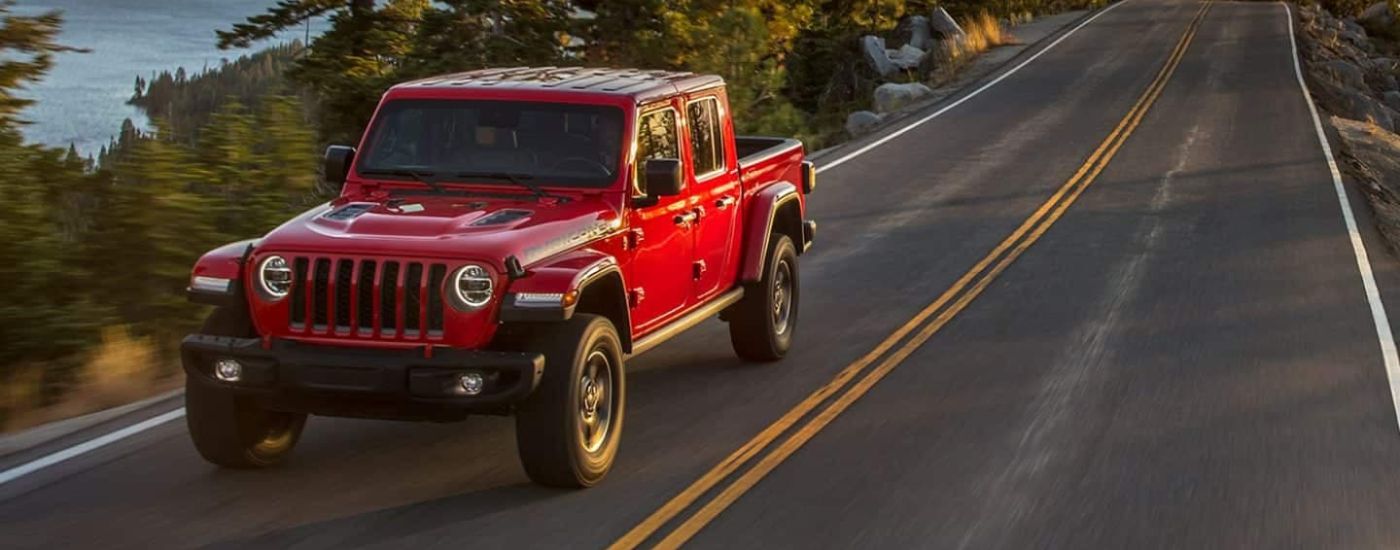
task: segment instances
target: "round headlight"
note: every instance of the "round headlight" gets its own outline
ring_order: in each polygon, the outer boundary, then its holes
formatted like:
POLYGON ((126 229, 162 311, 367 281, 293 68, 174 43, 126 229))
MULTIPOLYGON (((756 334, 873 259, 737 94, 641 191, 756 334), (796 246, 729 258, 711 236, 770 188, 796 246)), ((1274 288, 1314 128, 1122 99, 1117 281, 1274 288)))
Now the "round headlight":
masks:
POLYGON ((479 308, 489 303, 493 294, 493 281, 487 269, 479 265, 469 264, 458 269, 449 280, 449 288, 460 304, 472 308, 479 308))
POLYGON ((293 282, 293 273, 291 267, 283 257, 273 255, 263 259, 259 269, 259 285, 264 296, 272 300, 279 300, 285 297, 290 290, 293 282))

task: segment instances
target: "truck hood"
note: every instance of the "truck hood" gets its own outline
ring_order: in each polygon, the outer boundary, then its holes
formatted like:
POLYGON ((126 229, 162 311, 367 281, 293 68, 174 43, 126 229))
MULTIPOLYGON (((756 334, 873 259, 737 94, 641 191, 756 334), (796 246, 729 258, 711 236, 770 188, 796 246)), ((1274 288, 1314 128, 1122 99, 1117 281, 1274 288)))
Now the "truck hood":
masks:
POLYGON ((264 250, 309 252, 329 254, 407 256, 443 259, 474 259, 500 264, 512 254, 525 266, 620 230, 622 222, 617 208, 609 203, 601 193, 558 198, 550 197, 536 201, 528 195, 459 193, 396 195, 378 192, 368 195, 343 197, 308 211, 269 233, 258 247, 264 250))

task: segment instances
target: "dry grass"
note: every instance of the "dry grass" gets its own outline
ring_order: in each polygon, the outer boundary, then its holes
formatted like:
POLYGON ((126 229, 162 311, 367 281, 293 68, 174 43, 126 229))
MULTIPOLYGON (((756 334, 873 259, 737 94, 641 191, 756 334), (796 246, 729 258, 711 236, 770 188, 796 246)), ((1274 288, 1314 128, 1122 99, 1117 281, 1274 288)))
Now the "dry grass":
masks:
POLYGON ((982 11, 976 16, 960 23, 967 35, 964 46, 971 54, 981 53, 996 47, 1013 43, 1011 35, 1006 32, 999 20, 986 11, 982 11))
POLYGON ((179 376, 160 376, 169 371, 162 369, 158 349, 149 338, 133 338, 125 326, 104 328, 101 342, 88 356, 73 385, 64 390, 58 402, 43 404, 44 368, 36 365, 22 366, 4 385, 5 392, 1 406, 5 412, 3 431, 12 431, 130 403, 172 388, 179 383, 179 376))
POLYGON ((978 55, 996 47, 1018 43, 1016 39, 1006 30, 998 19, 985 10, 977 15, 959 22, 967 36, 964 40, 948 39, 944 40, 936 67, 931 79, 936 86, 952 79, 978 55))

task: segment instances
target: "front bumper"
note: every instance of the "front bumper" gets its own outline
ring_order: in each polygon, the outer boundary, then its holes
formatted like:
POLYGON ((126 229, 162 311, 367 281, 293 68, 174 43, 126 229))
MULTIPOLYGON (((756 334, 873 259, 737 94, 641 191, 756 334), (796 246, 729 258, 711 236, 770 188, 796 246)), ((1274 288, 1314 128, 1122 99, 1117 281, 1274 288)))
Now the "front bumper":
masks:
POLYGON ((503 413, 533 392, 543 372, 544 360, 542 354, 437 348, 386 349, 325 346, 274 339, 267 348, 259 338, 234 338, 195 334, 185 338, 181 346, 182 363, 190 381, 256 399, 265 409, 333 416, 418 420, 457 420, 471 413, 503 413), (238 382, 226 382, 213 377, 213 362, 225 358, 239 361, 243 372, 238 382), (487 382, 479 395, 461 395, 456 389, 457 375, 468 372, 479 372, 487 382))

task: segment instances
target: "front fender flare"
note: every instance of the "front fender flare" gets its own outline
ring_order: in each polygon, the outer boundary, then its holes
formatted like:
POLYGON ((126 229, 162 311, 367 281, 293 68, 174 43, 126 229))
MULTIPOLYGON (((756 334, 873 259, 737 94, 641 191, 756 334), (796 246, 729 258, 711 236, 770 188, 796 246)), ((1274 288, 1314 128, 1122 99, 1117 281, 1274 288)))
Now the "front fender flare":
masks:
MULTIPOLYGON (((593 249, 583 249, 564 254, 546 264, 528 269, 526 276, 511 283, 509 290, 504 296, 500 312, 500 322, 537 322, 562 321, 570 319, 577 307, 582 294, 591 284, 613 275, 621 280, 622 274, 617 261, 613 256, 593 249)), ((619 326, 618 330, 625 330, 627 326, 619 326)), ((625 301, 626 296, 618 296, 625 301)))
POLYGON ((189 301, 218 306, 235 306, 242 305, 242 273, 243 265, 253 249, 257 239, 249 239, 223 245, 206 253, 197 260, 191 272, 190 285, 186 288, 189 301), (223 290, 218 289, 222 284, 223 290))

